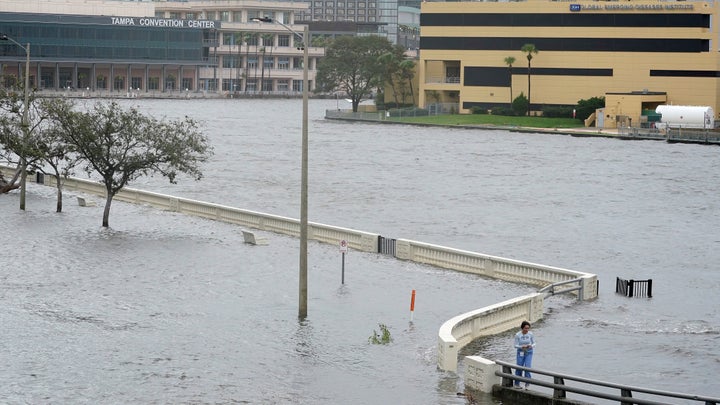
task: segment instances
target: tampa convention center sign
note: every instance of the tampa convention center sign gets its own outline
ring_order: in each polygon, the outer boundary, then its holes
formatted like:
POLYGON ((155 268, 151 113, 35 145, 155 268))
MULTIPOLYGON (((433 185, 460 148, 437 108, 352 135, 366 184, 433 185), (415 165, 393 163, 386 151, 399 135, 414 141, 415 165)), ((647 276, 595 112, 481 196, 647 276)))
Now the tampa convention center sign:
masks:
POLYGON ((123 26, 155 27, 168 28, 210 29, 215 29, 220 28, 220 22, 209 20, 192 20, 170 19, 143 17, 109 17, 112 25, 123 26))

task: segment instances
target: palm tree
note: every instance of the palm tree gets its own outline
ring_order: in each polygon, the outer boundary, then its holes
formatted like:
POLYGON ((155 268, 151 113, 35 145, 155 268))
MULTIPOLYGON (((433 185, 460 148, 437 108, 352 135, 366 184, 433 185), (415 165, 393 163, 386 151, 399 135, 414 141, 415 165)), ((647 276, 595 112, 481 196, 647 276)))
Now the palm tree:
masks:
MULTIPOLYGON (((272 58, 273 43, 274 39, 274 34, 267 33, 261 35, 263 41, 262 54, 262 60, 261 77, 260 90, 262 95, 264 88, 264 75, 265 59, 266 49, 269 44, 270 48, 270 58, 272 58)), ((270 70, 268 74, 270 77, 270 70)))
MULTIPOLYGON (((414 92, 413 88, 412 81, 415 75, 415 67, 416 65, 414 61, 408 59, 402 61, 399 65, 400 73, 400 77, 408 81, 413 106, 415 105, 415 101, 414 92)), ((405 101, 403 95, 403 103, 405 101)))
POLYGON ((258 34, 250 32, 243 32, 242 35, 242 40, 245 44, 246 48, 245 67, 244 73, 245 81, 244 92, 247 93, 248 87, 248 77, 249 79, 248 71, 249 53, 250 41, 258 34))
POLYGON ((528 61, 528 104, 527 115, 530 116, 531 100, 530 86, 531 66, 531 62, 533 55, 538 53, 538 51, 534 44, 527 43, 529 44, 524 44, 521 48, 521 52, 525 53, 528 61))
POLYGON ((509 86, 510 90, 510 105, 512 106, 513 97, 512 88, 512 65, 516 62, 516 58, 512 56, 507 56, 509 57, 505 57, 504 61, 505 63, 508 67, 510 82, 509 86))

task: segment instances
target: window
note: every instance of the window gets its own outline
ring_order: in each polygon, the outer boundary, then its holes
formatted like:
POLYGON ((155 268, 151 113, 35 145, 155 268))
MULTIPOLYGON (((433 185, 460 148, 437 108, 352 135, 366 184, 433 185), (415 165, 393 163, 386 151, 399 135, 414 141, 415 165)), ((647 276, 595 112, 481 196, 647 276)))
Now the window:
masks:
POLYGON ((289 80, 287 79, 280 79, 278 80, 277 81, 277 91, 286 92, 289 90, 289 80))
POLYGON ((293 69, 299 70, 297 69, 303 69, 303 58, 301 57, 294 57, 293 60, 293 69))
POLYGON ((321 8, 323 6, 323 2, 321 1, 315 1, 313 4, 313 6, 317 8, 321 8))
POLYGON ((222 58, 222 67, 225 68, 234 68, 239 66, 238 59, 238 57, 234 55, 224 55, 222 58))
POLYGON ((341 8, 345 7, 345 2, 341 1, 340 0, 337 4, 338 9, 339 8, 341 8))
POLYGON ((140 77, 132 77, 131 80, 131 88, 134 89, 140 89, 142 86, 142 78, 140 77))
POLYGON ((355 2, 351 1, 349 2, 347 2, 347 6, 350 8, 354 8, 355 6, 355 2))
POLYGON ((196 17, 195 13, 188 12, 187 14, 186 12, 186 17, 184 18, 191 20, 196 18, 196 17))
POLYGON ((233 33, 223 32, 222 35, 222 43, 225 45, 234 45, 235 41, 234 42, 234 37, 233 33))
POLYGON ((247 79, 246 84, 246 90, 248 91, 255 92, 257 89, 257 79, 253 79, 255 78, 251 79, 247 79))
POLYGON ((341 9, 338 9, 337 11, 337 15, 343 15, 345 14, 345 10, 341 9))
POLYGON ((290 24, 291 22, 291 13, 289 12, 283 12, 278 16, 282 19, 281 23, 282 22, 286 24, 290 24))
POLYGON ((375 9, 369 9, 368 12, 369 15, 376 15, 376 11, 378 10, 375 9))
POLYGON ((222 11, 221 14, 221 21, 225 22, 229 22, 230 20, 230 12, 228 11, 222 11))
POLYGON ((193 79, 191 78, 183 78, 182 81, 182 88, 186 90, 192 89, 193 79))
POLYGON ((238 80, 234 79, 222 79, 222 90, 225 91, 231 91, 235 92, 240 90, 240 85, 238 80))
POLYGON ((279 57, 278 58, 278 69, 287 70, 290 68, 290 58, 285 56, 281 56, 279 57))
POLYGON ((159 88, 159 77, 150 77, 148 80, 148 89, 151 90, 158 90, 159 88))
POLYGON ((289 47, 290 45, 290 36, 285 34, 282 34, 278 35, 278 46, 281 47, 289 47))
POLYGON ((257 56, 250 55, 247 59, 247 69, 252 69, 258 67, 258 63, 257 56))
POLYGON ((367 10, 364 9, 358 9, 357 12, 358 15, 365 15, 365 11, 367 10))
POLYGON ((242 22, 242 12, 240 11, 237 11, 233 12, 233 22, 242 22))
POLYGON ((302 92, 303 90, 303 81, 301 80, 293 80, 293 91, 298 92, 302 92))
POLYGON ((330 8, 329 8, 325 10, 327 16, 328 15, 332 15, 334 14, 334 10, 330 8))
POLYGON ((349 9, 348 11, 347 9, 347 14, 350 15, 355 15, 355 10, 351 9, 349 9))
POLYGON ((263 91, 273 91, 273 80, 271 79, 267 79, 263 80, 263 91))
POLYGON ((171 12, 168 14, 168 18, 173 19, 180 19, 181 17, 180 13, 176 12, 171 12))
POLYGON ((125 87, 125 78, 121 76, 116 76, 113 82, 114 83, 113 88, 113 89, 118 90, 123 90, 125 87))
POLYGON ((334 7, 334 2, 332 1, 326 1, 325 3, 325 7, 334 7))
POLYGON ((274 67, 274 58, 272 57, 264 57, 263 60, 263 65, 265 69, 273 69, 274 67))
POLYGON ((366 7, 366 3, 364 2, 358 2, 358 8, 364 8, 366 7))
POLYGON ((247 13, 248 22, 252 21, 252 19, 261 17, 260 16, 259 11, 255 10, 248 10, 247 13))
POLYGON ((376 17, 368 17, 368 22, 374 22, 376 21, 376 17))

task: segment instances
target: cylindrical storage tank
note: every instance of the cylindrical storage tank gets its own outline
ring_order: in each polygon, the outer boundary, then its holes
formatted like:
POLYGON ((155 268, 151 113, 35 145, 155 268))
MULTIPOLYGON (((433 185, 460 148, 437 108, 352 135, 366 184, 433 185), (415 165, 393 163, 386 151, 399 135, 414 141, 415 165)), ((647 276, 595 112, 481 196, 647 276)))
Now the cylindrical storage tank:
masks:
POLYGON ((661 122, 672 128, 695 128, 710 129, 714 128, 714 112, 711 106, 689 106, 667 105, 661 105, 656 108, 655 112, 662 115, 661 122))

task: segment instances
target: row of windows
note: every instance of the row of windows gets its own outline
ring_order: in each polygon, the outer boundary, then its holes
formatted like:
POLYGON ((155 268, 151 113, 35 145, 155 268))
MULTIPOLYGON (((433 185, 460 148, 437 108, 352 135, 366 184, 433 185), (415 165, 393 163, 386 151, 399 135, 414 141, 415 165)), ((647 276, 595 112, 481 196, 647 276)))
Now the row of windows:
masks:
POLYGON ((313 7, 322 8, 322 7, 345 8, 345 7, 350 8, 355 8, 357 4, 357 8, 376 8, 376 2, 361 2, 347 1, 349 2, 340 1, 336 2, 332 1, 314 1, 312 4, 313 7))
POLYGON ((268 33, 267 34, 253 33, 227 32, 222 32, 222 44, 227 45, 235 45, 246 44, 250 46, 271 46, 286 47, 293 46, 290 42, 290 34, 281 34, 277 35, 268 33), (277 46, 275 43, 275 38, 277 38, 277 46))
POLYGON ((194 20, 192 19, 211 20, 219 20, 223 22, 251 22, 254 18, 267 17, 271 17, 286 22, 291 21, 291 12, 279 12, 268 10, 257 10, 231 11, 226 11, 189 12, 188 13, 156 11, 156 17, 160 18, 183 19, 194 20))
POLYGON ((231 68, 244 67, 250 69, 260 66, 259 63, 259 59, 262 59, 265 68, 274 69, 288 70, 292 68, 298 69, 302 69, 302 58, 298 57, 293 58, 287 57, 279 57, 275 58, 271 57, 267 57, 261 58, 256 55, 250 55, 246 57, 231 55, 223 55, 221 65, 224 68, 231 68))
POLYGON ((443 13, 429 14, 425 13, 420 16, 421 26, 450 26, 454 27, 471 26, 542 27, 643 27, 680 28, 684 27, 697 28, 710 28, 710 15, 706 14, 581 14, 575 13, 569 14, 565 13, 555 14, 527 14, 497 13, 467 14, 443 13))
POLYGON ((0 31, 17 39, 21 42, 44 43, 51 41, 55 43, 65 43, 94 40, 108 40, 129 42, 133 41, 144 42, 156 41, 179 44, 186 42, 200 43, 202 36, 202 30, 157 28, 145 27, 141 28, 133 27, 103 26, 38 24, 34 23, 14 23, 0 22, 0 31))
MULTIPOLYGON (((203 59, 205 51, 202 45, 203 30, 180 30, 161 28, 142 28, 76 25, 36 24, 0 22, 0 31, 21 42, 31 44, 31 53, 33 58, 109 59, 168 60, 199 61, 203 59)), ((18 57, 26 55, 23 50, 7 40, 0 43, 0 55, 18 57)))
POLYGON ((637 38, 540 38, 493 37, 420 37, 420 48, 426 50, 463 50, 486 51, 490 50, 517 51, 526 43, 533 43, 538 50, 545 51, 626 52, 661 52, 686 53, 709 52, 709 39, 637 38))
MULTIPOLYGON (((373 9, 368 10, 362 9, 355 10, 351 9, 347 10, 337 9, 338 10, 332 9, 325 9, 324 11, 326 15, 331 15, 335 14, 340 15, 348 15, 352 16, 357 14, 358 15, 366 15, 366 11, 368 15, 376 15, 377 10, 373 9)), ((323 10, 314 10, 314 14, 321 14, 323 10)))
MULTIPOLYGON (((201 61, 203 58, 203 53, 199 50, 156 48, 139 47, 75 46, 70 45, 64 46, 54 46, 36 45, 31 48, 32 58, 94 59, 121 60, 166 61, 201 61)), ((0 47, 0 57, 7 56, 19 57, 25 54, 17 54, 17 47, 12 47, 2 44, 0 47)))
POLYGON ((339 15, 335 16, 331 15, 324 15, 321 10, 317 10, 314 15, 308 14, 303 14, 301 17, 303 21, 309 20, 332 21, 334 20, 339 21, 369 22, 377 22, 379 17, 371 16, 368 17, 364 16, 347 16, 339 15))
MULTIPOLYGON (((262 91, 275 91, 284 92, 289 91, 298 92, 302 92, 302 80, 276 79, 267 79, 250 78, 246 79, 222 79, 222 90, 227 91, 244 92, 253 92, 258 91, 258 86, 262 81, 262 91), (292 83, 292 90, 289 88, 292 83)), ((214 85, 210 79, 208 81, 209 87, 213 88, 214 85)))

